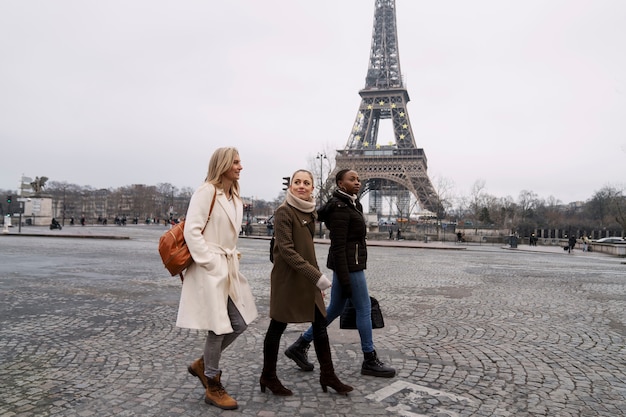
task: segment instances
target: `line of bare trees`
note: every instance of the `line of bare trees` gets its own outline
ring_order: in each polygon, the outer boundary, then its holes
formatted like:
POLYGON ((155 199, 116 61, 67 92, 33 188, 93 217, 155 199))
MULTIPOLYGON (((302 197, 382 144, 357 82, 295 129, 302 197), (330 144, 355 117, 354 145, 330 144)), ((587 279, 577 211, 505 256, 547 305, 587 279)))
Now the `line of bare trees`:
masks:
MULTIPOLYGON (((194 189, 190 187, 179 188, 169 183, 160 183, 156 185, 133 185, 116 188, 104 189, 96 189, 90 186, 83 186, 65 182, 49 181, 39 196, 52 198, 53 217, 60 219, 79 219, 84 215, 88 223, 102 222, 106 218, 109 225, 115 218, 123 218, 130 222, 152 223, 167 222, 173 219, 179 219, 185 216, 194 189)), ((243 198, 244 202, 251 205, 253 216, 266 216, 271 215, 277 203, 243 198)), ((12 195, 17 199, 17 192, 9 190, 0 190, 3 195, 12 195)))
MULTIPOLYGON (((436 178, 433 182, 438 205, 443 209, 435 215, 437 223, 447 222, 478 227, 489 227, 519 231, 539 229, 608 230, 611 235, 624 235, 626 230, 626 195, 624 187, 608 185, 597 191, 585 202, 564 204, 554 197, 541 198, 531 190, 523 190, 515 200, 512 196, 500 197, 489 194, 486 190, 484 181, 477 181, 467 196, 455 194, 449 181, 436 178)), ((156 185, 134 185, 110 189, 100 189, 63 182, 51 181, 46 184, 44 194, 52 197, 54 215, 68 219, 84 216, 89 220, 122 216, 143 222, 167 219, 171 217, 179 218, 185 215, 193 189, 189 187, 178 188, 168 183, 160 183, 156 185)), ((267 216, 272 214, 274 208, 283 201, 284 191, 274 201, 245 199, 253 205, 252 216, 267 216)), ((322 202, 328 198, 334 187, 333 181, 324 181, 318 191, 322 196, 322 202)), ((318 168, 311 171, 319 178, 326 177, 332 170, 332 166, 326 166, 323 174, 318 168)), ((401 213, 408 208, 396 207, 398 217, 409 217, 409 213, 401 213)), ((417 202, 413 202, 408 212, 417 211, 417 202)), ((15 191, 5 191, 4 195, 16 195, 15 191)), ((314 161, 312 168, 321 166, 314 161)))
POLYGON ((626 228, 626 195, 624 187, 608 185, 597 191, 587 201, 564 204, 553 196, 544 199, 539 197, 534 191, 522 190, 516 200, 511 196, 497 197, 486 192, 484 180, 475 182, 469 196, 451 195, 450 188, 445 181, 439 181, 435 186, 439 202, 445 209, 442 219, 475 226, 489 226, 504 229, 508 229, 512 232, 540 229, 598 230, 609 231, 611 235, 624 235, 626 228))

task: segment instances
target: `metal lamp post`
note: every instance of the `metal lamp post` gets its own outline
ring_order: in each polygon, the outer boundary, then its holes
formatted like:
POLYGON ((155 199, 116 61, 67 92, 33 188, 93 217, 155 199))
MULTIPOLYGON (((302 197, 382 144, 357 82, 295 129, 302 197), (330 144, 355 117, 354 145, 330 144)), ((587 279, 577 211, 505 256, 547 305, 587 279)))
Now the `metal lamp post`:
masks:
MULTIPOLYGON (((323 161, 328 158, 327 157, 325 153, 318 153, 316 157, 316 159, 320 159, 320 172, 319 193, 319 206, 321 207, 322 203, 322 199, 323 169, 323 161)), ((320 220, 319 225, 319 237, 322 238, 323 234, 322 226, 322 222, 320 220)))

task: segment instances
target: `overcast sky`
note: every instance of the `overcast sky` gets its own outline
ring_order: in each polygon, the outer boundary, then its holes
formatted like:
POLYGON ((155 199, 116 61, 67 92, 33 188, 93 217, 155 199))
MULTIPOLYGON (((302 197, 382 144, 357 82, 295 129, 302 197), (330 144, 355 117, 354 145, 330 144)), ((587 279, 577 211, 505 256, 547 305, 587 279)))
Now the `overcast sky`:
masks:
MULTIPOLYGON (((345 148, 360 102, 358 91, 364 87, 371 42, 374 0, 232 0, 228 1, 94 0, 0 0, 0 189, 17 189, 22 175, 102 188, 170 182, 178 187, 196 187, 204 180, 210 155, 217 146, 238 146, 244 166, 241 183, 243 195, 272 200, 281 192, 282 178, 299 168, 311 168, 317 153, 345 148)), ((484 181, 485 191, 498 197, 517 197, 522 190, 534 191, 541 198, 555 197, 565 203, 587 199, 604 186, 626 182, 626 0, 396 0, 401 70, 411 99, 407 108, 418 147, 425 149, 430 179, 448 181, 459 195, 468 195, 475 181, 484 181)), ((379 144, 394 140, 390 125, 379 133, 379 144)))

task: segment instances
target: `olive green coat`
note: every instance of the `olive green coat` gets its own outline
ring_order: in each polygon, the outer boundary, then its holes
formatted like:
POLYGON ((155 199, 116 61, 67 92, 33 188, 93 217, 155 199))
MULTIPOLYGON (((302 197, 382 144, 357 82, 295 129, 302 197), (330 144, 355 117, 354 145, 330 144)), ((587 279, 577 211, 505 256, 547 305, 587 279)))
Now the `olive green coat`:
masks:
POLYGON ((275 242, 273 251, 274 262, 271 274, 270 305, 270 318, 285 323, 296 323, 313 322, 315 318, 315 305, 326 316, 325 304, 321 292, 316 285, 322 274, 319 270, 316 258, 313 237, 315 230, 315 215, 311 213, 303 213, 284 202, 276 211, 274 215, 274 224, 275 242))

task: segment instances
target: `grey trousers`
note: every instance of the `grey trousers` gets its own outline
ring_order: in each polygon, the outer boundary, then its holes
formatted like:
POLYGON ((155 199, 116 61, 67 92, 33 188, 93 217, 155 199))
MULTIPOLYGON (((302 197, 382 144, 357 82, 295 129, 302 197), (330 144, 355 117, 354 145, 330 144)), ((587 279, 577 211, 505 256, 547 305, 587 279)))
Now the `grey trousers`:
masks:
POLYGON ((204 350, 204 362, 205 366, 204 373, 209 378, 213 378, 220 373, 219 364, 222 352, 241 334, 246 330, 247 326, 243 318, 230 298, 229 297, 227 305, 228 313, 233 331, 234 332, 217 336, 213 331, 209 331, 206 338, 204 350))

